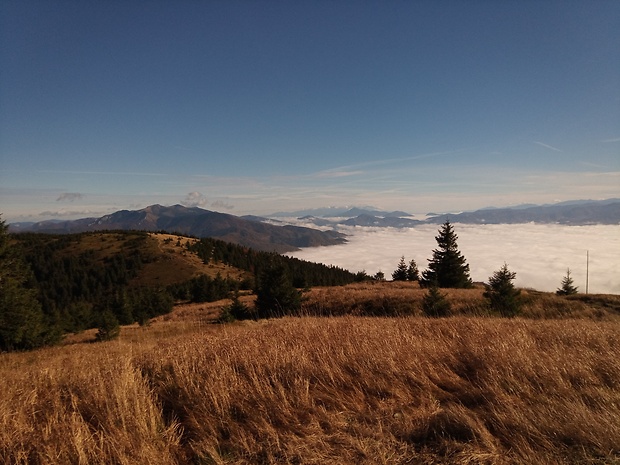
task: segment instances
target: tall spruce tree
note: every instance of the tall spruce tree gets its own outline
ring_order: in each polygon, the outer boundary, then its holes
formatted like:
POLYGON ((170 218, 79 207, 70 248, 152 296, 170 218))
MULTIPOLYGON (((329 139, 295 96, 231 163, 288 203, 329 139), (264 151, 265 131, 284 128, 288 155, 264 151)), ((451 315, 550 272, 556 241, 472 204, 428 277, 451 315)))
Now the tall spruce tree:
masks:
POLYGON ((43 312, 40 303, 37 299, 37 293, 31 284, 30 271, 20 255, 9 243, 8 226, 0 218, 0 351, 21 350, 35 348, 50 342, 51 334, 46 330, 43 312))
POLYGON ((442 288, 471 288, 472 282, 469 273, 469 266, 463 256, 458 249, 457 241, 458 237, 449 221, 446 221, 439 231, 439 235, 435 237, 438 244, 438 248, 433 250, 433 257, 429 261, 428 268, 422 274, 421 284, 426 287, 436 286, 442 288))

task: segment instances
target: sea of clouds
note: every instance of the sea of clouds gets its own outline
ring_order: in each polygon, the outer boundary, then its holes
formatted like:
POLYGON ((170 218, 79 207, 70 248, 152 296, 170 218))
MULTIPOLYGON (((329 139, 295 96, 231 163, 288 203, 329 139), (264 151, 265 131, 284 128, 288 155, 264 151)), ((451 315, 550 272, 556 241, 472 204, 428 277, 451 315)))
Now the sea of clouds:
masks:
MULTIPOLYGON (((607 293, 620 294, 620 225, 597 225, 577 226, 528 224, 472 225, 453 223, 458 238, 458 247, 470 266, 471 276, 474 281, 487 282, 489 277, 505 263, 511 271, 516 272, 515 286, 526 288, 531 288, 543 291, 555 291, 560 285, 569 267, 575 284, 581 293, 586 291, 586 269, 589 262, 588 293, 607 293)), ((391 279, 391 274, 396 268, 401 256, 405 256, 407 263, 413 258, 421 271, 425 269, 437 244, 435 237, 440 226, 428 224, 405 229, 362 227, 338 227, 339 231, 349 235, 347 244, 325 247, 307 248, 288 254, 301 259, 341 267, 354 272, 363 270, 372 276, 378 271, 384 272, 387 279, 391 279)))

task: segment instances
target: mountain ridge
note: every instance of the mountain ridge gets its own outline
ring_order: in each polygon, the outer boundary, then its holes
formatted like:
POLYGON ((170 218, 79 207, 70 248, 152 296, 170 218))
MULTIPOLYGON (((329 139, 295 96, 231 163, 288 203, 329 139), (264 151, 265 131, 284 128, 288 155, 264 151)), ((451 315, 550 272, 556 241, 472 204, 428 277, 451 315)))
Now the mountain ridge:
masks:
POLYGON ((122 210, 97 218, 84 218, 76 220, 59 221, 47 221, 31 224, 14 223, 9 225, 9 231, 15 232, 73 233, 108 230, 126 230, 163 231, 199 237, 210 237, 253 248, 257 250, 282 253, 297 250, 302 247, 322 246, 340 244, 346 242, 345 235, 334 231, 322 231, 311 228, 290 225, 280 226, 243 218, 228 214, 206 210, 196 207, 186 207, 179 205, 168 207, 155 204, 139 210, 122 210))
POLYGON ((620 199, 613 198, 604 200, 578 200, 562 202, 556 204, 534 205, 527 204, 504 208, 488 207, 472 211, 452 213, 427 213, 427 218, 423 220, 414 219, 408 214, 400 216, 392 214, 397 212, 385 212, 377 210, 353 209, 347 211, 358 214, 345 219, 339 218, 334 220, 330 214, 321 217, 309 216, 297 218, 320 227, 355 226, 407 228, 422 224, 433 224, 442 223, 448 220, 454 223, 473 224, 511 224, 528 223, 578 225, 605 224, 620 224, 620 199))
POLYGON ((576 225, 601 224, 620 224, 620 199, 609 199, 600 201, 577 201, 563 202, 558 204, 518 207, 506 208, 484 209, 454 214, 442 214, 426 219, 430 223, 442 223, 449 219, 451 222, 471 224, 509 224, 530 223, 576 225))
POLYGON ((610 225, 620 224, 620 199, 607 199, 597 201, 579 200, 543 205, 522 205, 504 208, 486 208, 473 211, 455 213, 431 214, 424 220, 413 219, 407 212, 387 212, 371 208, 348 208, 343 211, 331 207, 327 209, 315 209, 316 213, 323 211, 325 216, 309 215, 297 219, 322 229, 289 224, 272 217, 248 215, 242 217, 206 210, 196 207, 151 205, 139 210, 122 210, 97 218, 91 217, 74 220, 48 220, 36 223, 9 223, 9 230, 15 233, 24 232, 71 233, 108 230, 128 230, 163 231, 199 237, 211 237, 263 251, 285 253, 307 247, 326 246, 346 243, 346 235, 335 230, 340 226, 408 228, 424 224, 439 224, 448 220, 454 223, 473 224, 510 224, 529 223, 575 225, 605 224, 610 225))

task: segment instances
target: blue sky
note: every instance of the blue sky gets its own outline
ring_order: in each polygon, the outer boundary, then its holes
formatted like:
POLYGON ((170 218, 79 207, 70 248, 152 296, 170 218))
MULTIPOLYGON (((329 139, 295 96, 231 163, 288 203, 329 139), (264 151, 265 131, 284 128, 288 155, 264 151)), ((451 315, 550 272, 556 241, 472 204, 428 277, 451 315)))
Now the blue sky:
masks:
POLYGON ((450 211, 575 199, 620 197, 620 2, 616 1, 218 1, 1 1, 0 10, 0 214, 9 221, 98 216, 121 209, 181 203, 236 214, 261 213, 336 205, 354 205, 415 212, 450 211))

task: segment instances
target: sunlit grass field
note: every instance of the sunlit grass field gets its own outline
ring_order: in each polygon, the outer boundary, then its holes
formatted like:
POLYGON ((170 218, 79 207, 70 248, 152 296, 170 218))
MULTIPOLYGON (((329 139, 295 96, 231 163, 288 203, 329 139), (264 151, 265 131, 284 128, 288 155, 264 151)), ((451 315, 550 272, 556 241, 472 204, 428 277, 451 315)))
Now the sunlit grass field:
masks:
POLYGON ((569 300, 529 291, 523 318, 505 319, 485 315, 480 289, 446 292, 456 315, 442 320, 420 317, 419 304, 424 292, 412 285, 389 283, 308 291, 305 313, 321 308, 324 314, 338 314, 337 309, 384 304, 411 309, 411 316, 383 317, 342 316, 322 317, 309 316, 219 325, 212 323, 224 302, 180 307, 146 327, 123 327, 119 341, 90 344, 91 332, 75 336, 64 345, 32 352, 0 355, 0 462, 10 464, 493 464, 620 463, 620 325, 617 296, 583 296, 569 300))

